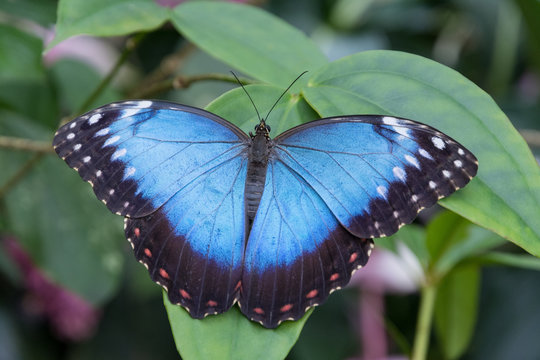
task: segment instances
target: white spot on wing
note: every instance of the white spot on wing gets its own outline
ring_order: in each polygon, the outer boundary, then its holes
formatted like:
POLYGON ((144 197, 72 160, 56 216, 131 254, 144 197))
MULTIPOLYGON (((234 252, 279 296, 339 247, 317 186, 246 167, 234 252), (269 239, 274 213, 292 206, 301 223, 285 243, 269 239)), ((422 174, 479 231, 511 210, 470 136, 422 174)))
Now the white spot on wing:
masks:
POLYGON ((103 146, 103 147, 108 146, 116 142, 120 139, 120 136, 116 135, 117 136, 114 136, 106 140, 103 146))
POLYGON ((382 119, 383 123, 387 125, 397 125, 399 124, 398 119, 397 119, 393 117, 388 116, 384 116, 382 119))
POLYGON ((417 195, 413 194, 412 197, 413 202, 415 202, 415 204, 418 200, 418 199, 417 195))
POLYGON ((124 156, 127 152, 128 151, 124 148, 123 148, 114 152, 111 157, 111 160, 115 160, 120 157, 124 156))
POLYGON ((91 159, 91 157, 89 156, 87 156, 82 159, 84 163, 88 163, 91 159))
POLYGON ((138 108, 134 108, 132 109, 127 109, 123 111, 122 112, 122 117, 130 117, 140 112, 140 109, 138 108))
POLYGON ((101 113, 97 113, 97 114, 92 115, 88 121, 88 124, 91 125, 95 124, 96 123, 102 118, 102 114, 101 113))
POLYGON ((95 133, 95 136, 103 136, 108 134, 110 130, 110 128, 108 127, 106 128, 104 128, 100 130, 95 133))
POLYGON ((137 107, 140 108, 147 108, 151 106, 152 105, 152 101, 146 100, 142 101, 137 102, 137 107))
POLYGON ((464 155, 465 153, 463 149, 459 148, 458 150, 458 154, 460 155, 464 155))
POLYGON ((395 166, 397 167, 392 168, 394 169, 392 170, 395 177, 403 181, 405 181, 406 177, 406 175, 403 169, 399 167, 395 166))
POLYGON ((433 160, 432 156, 424 149, 422 148, 420 148, 419 151, 418 151, 420 155, 428 159, 433 160))
POLYGON ((136 168, 134 167, 130 167, 125 170, 124 179, 125 179, 131 176, 136 173, 136 168))
POLYGON ((408 162, 413 165, 417 168, 420 169, 420 165, 416 158, 412 156, 407 154, 406 156, 405 154, 405 158, 407 161, 408 162))
POLYGON ((381 185, 377 187, 377 191, 380 195, 386 199, 387 193, 387 188, 382 185, 381 185))
POLYGON ((74 121, 70 124, 69 128, 72 129, 75 127, 77 122, 75 121, 74 121))
POLYGON ((411 130, 405 127, 394 126, 393 129, 395 131, 401 135, 405 136, 409 136, 410 131, 411 130))
POLYGON ((110 189, 109 191, 109 195, 113 195, 115 191, 114 189, 110 189))
POLYGON ((75 134, 73 133, 69 133, 66 138, 69 140, 72 140, 75 136, 75 134))
POLYGON ((451 176, 451 172, 447 170, 443 170, 442 173, 446 178, 449 178, 451 176))
POLYGON ((81 150, 79 149, 83 146, 80 144, 76 144, 75 146, 74 144, 73 150, 76 151, 81 150))
POLYGON ((455 166, 459 168, 460 168, 464 165, 463 164, 461 160, 455 160, 454 163, 455 166))
POLYGON ((102 171, 101 170, 97 170, 96 175, 98 177, 100 177, 102 175, 102 171))
POLYGON ((431 139, 435 147, 441 150, 445 148, 445 144, 443 140, 440 138, 435 136, 431 139))
POLYGON ((429 183, 429 187, 432 189, 434 189, 438 186, 437 185, 434 181, 430 181, 429 183))

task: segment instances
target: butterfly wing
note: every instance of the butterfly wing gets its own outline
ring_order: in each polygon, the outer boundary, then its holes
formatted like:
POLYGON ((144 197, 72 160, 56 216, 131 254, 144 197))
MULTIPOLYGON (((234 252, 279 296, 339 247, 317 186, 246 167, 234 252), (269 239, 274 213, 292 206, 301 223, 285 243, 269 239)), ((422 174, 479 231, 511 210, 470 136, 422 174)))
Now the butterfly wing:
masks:
POLYGON ((478 164, 473 154, 450 137, 429 126, 409 120, 386 116, 347 116, 324 119, 301 125, 276 137, 274 150, 278 158, 306 181, 324 201, 343 226, 356 236, 366 238, 387 236, 393 234, 403 225, 411 222, 421 209, 434 205, 438 199, 449 195, 465 185, 476 175, 478 164))
POLYGON ((241 265, 246 233, 246 221, 244 207, 244 191, 247 163, 247 149, 249 138, 235 126, 216 116, 203 110, 161 101, 127 101, 104 106, 77 118, 58 130, 53 144, 58 155, 91 184, 96 195, 112 212, 126 216, 125 232, 134 249, 137 259, 147 267, 153 280, 168 290, 170 300, 187 308, 193 317, 202 317, 210 313, 218 313, 227 310, 235 300, 241 273, 241 265))
POLYGON ((367 262, 372 246, 371 240, 358 238, 347 231, 339 222, 322 199, 304 179, 282 162, 276 159, 270 159, 268 166, 265 187, 248 241, 244 263, 244 272, 242 280, 242 292, 239 302, 242 312, 251 319, 259 322, 266 327, 274 328, 284 320, 295 320, 300 318, 308 308, 323 302, 331 291, 347 284, 353 271, 362 266, 367 262))

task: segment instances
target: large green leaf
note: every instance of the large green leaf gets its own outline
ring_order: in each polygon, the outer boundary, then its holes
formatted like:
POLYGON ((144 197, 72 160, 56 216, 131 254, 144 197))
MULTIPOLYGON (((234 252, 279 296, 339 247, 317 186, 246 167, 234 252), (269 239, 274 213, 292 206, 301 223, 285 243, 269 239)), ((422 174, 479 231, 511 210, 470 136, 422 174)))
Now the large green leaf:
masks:
MULTIPOLYGON (((221 96, 208 105, 206 109, 219 115, 238 126, 247 133, 253 132, 255 125, 259 123, 256 112, 248 97, 241 88, 237 88, 226 93, 221 96)), ((271 128, 271 136, 274 137, 284 131, 292 127, 318 118, 318 116, 304 100, 297 96, 287 93, 274 108, 271 114, 267 120, 271 128)), ((246 88, 253 100, 261 117, 265 117, 272 106, 282 93, 284 89, 268 85, 248 85, 246 88)))
POLYGON ((386 114, 413 119, 434 126, 462 143, 479 158, 479 173, 468 186, 440 203, 444 206, 514 242, 536 256, 540 256, 540 222, 537 217, 540 212, 540 170, 526 144, 490 96, 454 70, 432 61, 415 55, 390 51, 370 51, 353 55, 331 63, 313 75, 303 93, 306 99, 318 113, 324 116, 367 113, 386 114))
POLYGON ((301 73, 306 70, 314 70, 328 62, 318 47, 302 33, 278 18, 262 10, 251 6, 221 2, 187 2, 175 8, 172 17, 172 21, 179 31, 199 47, 220 60, 247 74, 270 84, 285 87, 301 73))
POLYGON ((439 341, 446 359, 455 359, 461 356, 468 346, 471 340, 477 317, 478 300, 480 280, 480 272, 479 267, 470 265, 456 268, 444 278, 437 288, 437 297, 435 305, 435 326, 439 341))
POLYGON ((98 36, 112 36, 125 35, 130 33, 151 30, 156 28, 163 24, 169 17, 170 9, 159 6, 154 0, 94 0, 90 1, 82 0, 61 0, 59 3, 55 39, 48 45, 49 49, 60 42, 72 36, 84 34, 98 36))
POLYGON ((251 321, 241 314, 236 305, 226 313, 214 316, 209 316, 201 320, 194 319, 181 307, 170 303, 164 291, 163 296, 177 348, 183 359, 188 360, 208 360, 218 359, 223 360, 284 359, 296 341, 305 322, 311 314, 311 310, 301 319, 295 322, 285 322, 276 329, 266 329, 257 323, 251 321))

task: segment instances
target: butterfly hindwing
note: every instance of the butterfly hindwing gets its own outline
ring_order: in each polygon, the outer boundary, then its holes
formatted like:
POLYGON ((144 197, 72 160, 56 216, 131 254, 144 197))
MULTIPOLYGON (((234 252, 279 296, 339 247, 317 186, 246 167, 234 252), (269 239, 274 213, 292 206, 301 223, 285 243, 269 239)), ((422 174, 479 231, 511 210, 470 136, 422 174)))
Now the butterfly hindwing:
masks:
POLYGON ((409 120, 386 116, 346 116, 318 120, 298 126, 282 134, 275 139, 274 151, 281 160, 308 183, 323 200, 340 222, 355 236, 367 238, 392 235, 403 225, 411 222, 421 209, 434 205, 437 200, 450 194, 467 184, 477 171, 477 160, 468 150, 446 135, 426 125, 409 120))
POLYGON ((248 160, 238 157, 230 161, 222 164, 203 175, 179 191, 168 201, 151 215, 140 218, 127 218, 126 223, 126 236, 133 246, 136 258, 148 267, 151 278, 167 289, 169 298, 172 303, 183 305, 194 318, 201 318, 209 314, 225 312, 230 307, 236 298, 242 269, 242 261, 246 232, 243 204, 244 184, 248 160))
POLYGON ((81 116, 59 129, 54 140, 55 151, 87 181, 91 183, 97 197, 103 201, 111 211, 126 216, 125 233, 133 246, 137 259, 146 265, 153 280, 167 288, 170 300, 186 307, 192 316, 198 318, 227 310, 235 300, 242 269, 242 255, 247 231, 244 204, 244 192, 249 138, 235 126, 216 116, 203 110, 161 101, 126 101, 105 106, 81 116))
POLYGON ((260 322, 266 327, 275 327, 284 320, 295 320, 300 318, 308 308, 322 303, 331 291, 347 284, 353 271, 367 262, 372 245, 371 240, 358 238, 346 231, 312 187, 280 160, 270 158, 268 166, 265 187, 247 244, 242 282, 242 291, 239 301, 242 312, 251 319, 260 322))

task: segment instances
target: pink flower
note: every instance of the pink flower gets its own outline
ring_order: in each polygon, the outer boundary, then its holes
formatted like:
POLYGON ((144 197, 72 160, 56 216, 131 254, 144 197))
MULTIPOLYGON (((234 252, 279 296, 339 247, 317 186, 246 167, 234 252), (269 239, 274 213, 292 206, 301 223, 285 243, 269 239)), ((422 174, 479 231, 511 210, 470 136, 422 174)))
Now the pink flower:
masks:
POLYGON ((89 338, 94 334, 100 318, 100 311, 79 296, 52 282, 33 262, 27 253, 13 237, 3 238, 3 244, 8 255, 20 270, 26 290, 25 298, 23 302, 23 308, 29 313, 36 316, 40 316, 48 320, 54 333, 61 339, 71 341, 79 341, 89 338))

